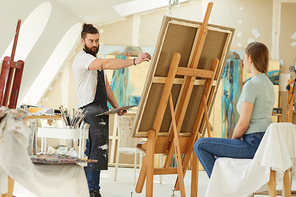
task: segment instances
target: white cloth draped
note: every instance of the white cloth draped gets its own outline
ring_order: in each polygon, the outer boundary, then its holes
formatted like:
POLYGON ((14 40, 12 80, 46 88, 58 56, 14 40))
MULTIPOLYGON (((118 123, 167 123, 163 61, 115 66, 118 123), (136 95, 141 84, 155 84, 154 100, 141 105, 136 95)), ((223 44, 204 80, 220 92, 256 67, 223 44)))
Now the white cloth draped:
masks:
POLYGON ((246 197, 257 191, 268 190, 267 184, 270 176, 270 168, 276 172, 276 180, 277 184, 283 180, 284 172, 292 166, 292 172, 295 176, 296 142, 296 132, 292 123, 273 123, 268 128, 263 138, 253 159, 244 159, 220 158, 216 160, 206 193, 206 197, 246 197))
MULTIPOLYGON (((30 131, 21 119, 15 114, 7 112, 7 114, 0 124, 0 195, 7 193, 8 177, 9 176, 35 195, 39 197, 65 196, 82 197, 89 196, 88 188, 85 174, 83 168, 76 164, 58 165, 47 165, 41 164, 37 165, 32 163, 26 151, 28 143, 28 136, 30 131)), ((0 116, 3 111, 2 106, 0 109, 0 116)))

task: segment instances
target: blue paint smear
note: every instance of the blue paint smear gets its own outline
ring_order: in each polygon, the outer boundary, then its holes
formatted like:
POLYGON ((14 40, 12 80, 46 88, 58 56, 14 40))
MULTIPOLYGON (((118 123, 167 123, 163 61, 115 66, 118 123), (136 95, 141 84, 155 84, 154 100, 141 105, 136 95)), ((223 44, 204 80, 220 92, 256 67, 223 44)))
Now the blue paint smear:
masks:
POLYGON ((239 116, 238 111, 237 113, 236 107, 241 91, 242 88, 240 84, 240 80, 242 80, 242 64, 241 60, 237 59, 227 59, 225 65, 221 78, 222 85, 223 89, 222 100, 222 137, 224 138, 228 138, 231 136, 237 122, 238 122, 239 116))
MULTIPOLYGON (((131 88, 133 88, 133 86, 129 85, 129 68, 121 68, 123 69, 115 70, 113 72, 112 81, 110 85, 113 91, 114 96, 119 106, 136 105, 138 105, 140 100, 140 96, 136 95, 134 95, 132 96, 129 90, 131 88)), ((115 58, 118 59, 127 59, 127 56, 123 55, 116 55, 115 58)), ((108 102, 108 107, 111 108, 111 106, 108 102)))
MULTIPOLYGON (((128 94, 127 96, 129 77, 129 69, 127 68, 121 68, 123 69, 114 70, 113 73, 111 87, 113 91, 114 96, 119 106, 124 106, 128 105, 128 94)), ((127 59, 127 57, 123 55, 118 55, 114 57, 117 59, 127 59)), ((111 106, 108 102, 108 107, 111 108, 111 106)))
MULTIPOLYGON (((268 77, 271 81, 273 84, 274 85, 279 85, 279 77, 280 71, 278 70, 274 70, 276 71, 269 71, 268 73, 268 77)), ((249 77, 246 81, 246 82, 252 79, 250 78, 249 77)))
POLYGON ((130 105, 139 105, 140 99, 142 97, 138 96, 131 95, 130 98, 130 105))

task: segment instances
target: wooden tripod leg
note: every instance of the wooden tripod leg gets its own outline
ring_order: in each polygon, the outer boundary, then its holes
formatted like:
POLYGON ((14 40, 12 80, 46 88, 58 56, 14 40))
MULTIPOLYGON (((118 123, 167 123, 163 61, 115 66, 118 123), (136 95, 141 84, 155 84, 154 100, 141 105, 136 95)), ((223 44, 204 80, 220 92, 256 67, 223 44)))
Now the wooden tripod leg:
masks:
POLYGON ((294 79, 290 79, 289 81, 288 79, 288 84, 292 84, 290 85, 290 89, 287 92, 287 103, 286 118, 286 122, 292 122, 293 120, 293 104, 294 90, 295 86, 294 88, 294 82, 293 84, 294 79))
POLYGON ((180 191, 181 197, 185 197, 186 196, 185 191, 184 179, 183 172, 181 157, 180 148, 179 139, 180 138, 176 137, 174 139, 175 152, 177 164, 177 168, 179 179, 180 191))
POLYGON ((291 189, 289 174, 290 169, 289 169, 285 171, 283 179, 283 183, 284 189, 285 197, 291 197, 291 189))
MULTIPOLYGON (((200 127, 202 120, 203 115, 204 117, 204 108, 202 107, 199 107, 196 115, 195 120, 192 127, 190 140, 188 144, 187 151, 184 156, 183 159, 183 172, 185 175, 187 168, 188 164, 190 160, 192 151, 193 151, 193 147, 198 135, 200 135, 201 134, 198 129, 200 127)), ((208 97, 211 90, 212 90, 212 86, 214 79, 215 78, 210 78, 212 79, 207 79, 204 89, 203 94, 207 96, 208 97)), ((211 69, 210 70, 214 71, 215 74, 219 63, 219 60, 216 58, 214 58, 211 65, 211 69)), ((179 186, 178 183, 178 178, 177 178, 175 186, 176 190, 177 190, 179 186)), ((201 101, 200 106, 202 105, 202 99, 201 101)))
POLYGON ((144 157, 144 158, 141 168, 138 179, 135 189, 136 193, 141 193, 143 189, 144 183, 146 178, 147 166, 147 159, 148 161, 147 152, 144 157))
POLYGON ((2 197, 12 197, 13 195, 12 196, 14 185, 14 180, 10 177, 8 177, 8 192, 7 193, 2 195, 2 197))
POLYGON ((146 158, 148 158, 147 167, 146 184, 146 197, 152 197, 153 195, 153 184, 154 166, 154 159, 155 141, 155 131, 151 130, 148 133, 148 146, 146 154, 150 155, 146 158))
POLYGON ((278 196, 276 194, 276 190, 275 175, 275 171, 271 170, 270 175, 270 179, 268 183, 269 197, 274 197, 278 196))
POLYGON ((206 95, 203 95, 203 99, 202 97, 203 101, 204 109, 205 113, 203 114, 205 114, 206 122, 207 129, 208 137, 211 137, 210 129, 209 122, 208 113, 207 106, 207 102, 206 95))
POLYGON ((3 64, 2 62, 2 67, 0 75, 0 106, 5 106, 7 105, 4 105, 4 101, 5 87, 7 78, 10 68, 10 57, 6 57, 8 56, 4 57, 3 64))
MULTIPOLYGON (((151 161, 150 158, 154 159, 154 149, 158 134, 164 115, 168 101, 169 95, 171 91, 175 77, 180 60, 181 57, 179 53, 175 53, 172 59, 170 68, 163 91, 162 95, 157 112, 153 126, 154 137, 153 138, 153 155, 151 152, 147 151, 146 152, 139 176, 137 184, 135 190, 137 193, 141 193, 142 191, 145 179, 148 174, 147 172, 148 170, 148 165, 151 161)), ((149 142, 149 134, 148 136, 148 140, 149 142)), ((151 134, 150 138, 152 138, 151 134)))
POLYGON ((198 178, 199 166, 199 162, 194 152, 192 152, 192 167, 191 184, 191 197, 197 197, 198 191, 198 178))
POLYGON ((179 182, 180 190, 181 197, 185 197, 186 196, 185 191, 184 180, 182 164, 181 157, 180 145, 179 140, 179 136, 177 130, 175 115, 173 103, 172 99, 172 95, 170 93, 169 101, 171 113, 172 119, 172 124, 174 132, 174 148, 176 157, 177 165, 177 169, 179 178, 179 182))

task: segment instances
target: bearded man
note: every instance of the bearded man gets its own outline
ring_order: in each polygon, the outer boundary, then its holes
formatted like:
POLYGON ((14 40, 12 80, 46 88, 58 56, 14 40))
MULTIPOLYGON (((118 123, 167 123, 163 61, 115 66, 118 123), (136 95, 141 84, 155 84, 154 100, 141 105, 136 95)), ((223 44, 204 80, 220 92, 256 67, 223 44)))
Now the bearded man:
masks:
MULTIPOLYGON (((91 24, 83 24, 83 28, 81 34, 81 41, 83 45, 83 50, 76 55, 72 67, 77 89, 77 94, 80 102, 78 107, 87 112, 84 121, 90 125, 89 132, 89 142, 87 145, 88 158, 97 160, 99 162, 89 163, 85 169, 90 193, 90 197, 101 197, 100 190, 100 170, 108 170, 109 133, 109 115, 95 116, 108 110, 107 104, 107 100, 114 109, 120 107, 114 97, 114 95, 104 70, 115 70, 139 64, 142 62, 151 60, 150 54, 146 53, 140 54, 137 58, 124 60, 116 59, 105 59, 97 58, 96 55, 99 50, 99 31, 91 24)), ((124 110, 117 113, 120 116, 127 112, 124 110)))

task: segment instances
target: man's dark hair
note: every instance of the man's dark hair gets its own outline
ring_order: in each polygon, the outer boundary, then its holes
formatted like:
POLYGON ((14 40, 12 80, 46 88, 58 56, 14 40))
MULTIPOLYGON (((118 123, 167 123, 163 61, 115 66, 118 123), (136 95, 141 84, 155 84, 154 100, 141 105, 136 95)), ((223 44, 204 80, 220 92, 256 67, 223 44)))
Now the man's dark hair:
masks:
POLYGON ((97 27, 96 29, 92 24, 88 24, 84 23, 82 27, 81 38, 84 39, 86 38, 87 33, 92 34, 99 34, 98 29, 97 31, 97 27))

